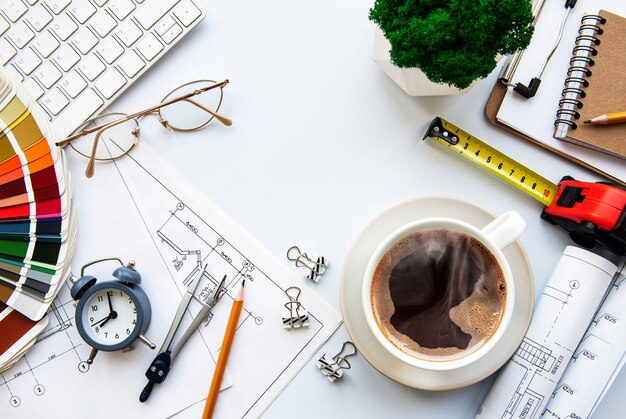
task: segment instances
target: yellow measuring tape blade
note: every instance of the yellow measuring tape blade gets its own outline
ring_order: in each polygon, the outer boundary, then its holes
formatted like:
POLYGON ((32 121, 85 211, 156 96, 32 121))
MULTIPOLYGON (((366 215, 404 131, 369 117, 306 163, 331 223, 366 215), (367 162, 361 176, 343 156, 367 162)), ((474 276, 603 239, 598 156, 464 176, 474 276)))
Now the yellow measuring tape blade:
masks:
POLYGON ((547 206, 552 202, 558 190, 558 186, 533 171, 442 118, 437 117, 433 121, 425 137, 429 137, 435 141, 445 146, 450 150, 491 173, 547 206))

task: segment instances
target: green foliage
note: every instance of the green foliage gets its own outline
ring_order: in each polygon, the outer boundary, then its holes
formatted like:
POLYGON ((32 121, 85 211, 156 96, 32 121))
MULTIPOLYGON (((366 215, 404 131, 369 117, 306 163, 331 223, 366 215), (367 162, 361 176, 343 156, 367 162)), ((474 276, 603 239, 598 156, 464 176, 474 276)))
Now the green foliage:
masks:
POLYGON ((533 32, 530 0, 376 0, 368 18, 378 24, 391 44, 390 59, 397 67, 419 67, 431 81, 449 84, 462 89, 468 86, 473 80, 487 76, 496 66, 495 56, 499 54, 509 54, 524 48, 529 44, 533 32))

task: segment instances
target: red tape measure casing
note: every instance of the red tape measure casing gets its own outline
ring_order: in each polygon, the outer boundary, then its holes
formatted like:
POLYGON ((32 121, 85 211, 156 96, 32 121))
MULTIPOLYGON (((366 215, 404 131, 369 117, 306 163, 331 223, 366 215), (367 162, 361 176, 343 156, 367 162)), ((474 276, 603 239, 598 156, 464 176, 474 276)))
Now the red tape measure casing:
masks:
POLYGON ((576 181, 569 177, 565 177, 559 184, 559 188, 555 198, 549 206, 545 208, 541 217, 565 228, 575 242, 582 246, 590 248, 597 244, 601 244, 622 255, 626 252, 626 191, 617 185, 576 181))

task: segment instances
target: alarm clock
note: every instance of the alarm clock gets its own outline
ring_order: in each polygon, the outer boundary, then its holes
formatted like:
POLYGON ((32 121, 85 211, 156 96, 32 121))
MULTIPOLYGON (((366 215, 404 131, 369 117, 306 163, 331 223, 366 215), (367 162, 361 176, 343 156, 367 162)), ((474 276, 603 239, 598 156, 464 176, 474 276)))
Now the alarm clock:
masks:
POLYGON ((147 295, 139 285, 141 281, 141 276, 132 261, 125 265, 119 258, 105 258, 92 261, 82 267, 80 277, 70 276, 72 282, 71 293, 72 298, 78 302, 76 306, 75 322, 80 335, 85 342, 93 348, 86 363, 91 365, 98 351, 116 351, 130 347, 137 339, 154 350, 156 346, 143 335, 151 322, 151 306, 147 295), (86 268, 95 264, 111 260, 119 262, 121 266, 115 269, 112 274, 114 279, 99 281, 93 276, 84 274, 86 268))

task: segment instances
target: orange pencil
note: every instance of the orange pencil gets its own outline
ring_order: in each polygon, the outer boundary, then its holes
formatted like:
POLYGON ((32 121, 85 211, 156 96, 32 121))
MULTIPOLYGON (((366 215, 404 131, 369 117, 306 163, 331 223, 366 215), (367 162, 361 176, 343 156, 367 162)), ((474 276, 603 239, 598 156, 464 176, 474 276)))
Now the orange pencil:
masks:
POLYGON ((617 112, 615 113, 610 113, 599 116, 589 120, 585 120, 584 123, 589 124, 587 123, 600 124, 610 124, 617 123, 626 122, 626 112, 617 112))
POLYGON ((212 418, 213 413, 216 403, 225 369, 233 340, 236 330, 238 321, 243 304, 245 278, 235 299, 234 299, 219 355, 214 372, 202 417, 204 419, 212 418))

